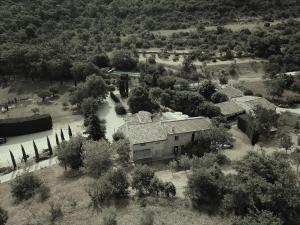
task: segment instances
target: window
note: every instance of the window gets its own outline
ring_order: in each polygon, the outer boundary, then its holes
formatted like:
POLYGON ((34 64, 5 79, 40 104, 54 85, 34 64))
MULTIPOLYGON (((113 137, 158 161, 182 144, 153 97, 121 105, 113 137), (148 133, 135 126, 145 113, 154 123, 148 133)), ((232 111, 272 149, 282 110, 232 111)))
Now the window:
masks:
POLYGON ((192 143, 195 139, 195 133, 192 133, 192 143))
POLYGON ((179 147, 178 146, 174 146, 173 151, 173 152, 176 158, 178 155, 179 151, 179 147))
POLYGON ((145 143, 141 143, 140 146, 145 146, 147 144, 145 143))
POLYGON ((175 141, 179 140, 179 136, 175 136, 175 141))

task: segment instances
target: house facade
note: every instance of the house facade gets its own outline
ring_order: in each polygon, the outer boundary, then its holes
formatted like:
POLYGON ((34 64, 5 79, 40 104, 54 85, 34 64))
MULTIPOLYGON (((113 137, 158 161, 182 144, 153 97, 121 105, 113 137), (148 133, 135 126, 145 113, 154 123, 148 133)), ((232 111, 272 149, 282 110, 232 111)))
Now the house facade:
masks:
MULTIPOLYGON (((173 158, 175 154, 180 154, 185 147, 192 141, 197 139, 200 133, 212 129, 212 124, 209 118, 202 117, 196 117, 192 118, 186 118, 171 120, 152 121, 133 123, 127 121, 121 130, 128 139, 129 139, 131 152, 130 153, 131 160, 135 162, 144 162, 155 161, 173 158)), ((127 120, 132 122, 132 119, 127 120)), ((139 117, 137 114, 135 117, 139 117)))

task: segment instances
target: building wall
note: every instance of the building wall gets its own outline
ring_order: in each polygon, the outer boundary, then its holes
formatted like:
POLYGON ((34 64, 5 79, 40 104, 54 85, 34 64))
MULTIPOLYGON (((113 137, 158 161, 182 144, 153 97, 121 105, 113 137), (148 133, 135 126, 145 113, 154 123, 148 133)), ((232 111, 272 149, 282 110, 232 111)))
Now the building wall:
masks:
POLYGON ((151 142, 142 144, 138 144, 132 145, 132 159, 135 161, 140 160, 142 155, 143 156, 146 158, 149 158, 149 155, 147 150, 150 150, 152 159, 158 159, 162 157, 163 157, 163 152, 165 144, 165 141, 158 141, 156 142, 151 142), (145 152, 145 154, 142 153, 145 152))
POLYGON ((131 158, 133 161, 154 160, 160 160, 172 158, 174 157, 174 147, 178 145, 178 147, 179 154, 182 146, 185 146, 192 141, 192 137, 193 133, 195 134, 194 139, 196 140, 199 136, 201 132, 206 132, 204 131, 200 131, 198 132, 194 132, 178 134, 168 134, 167 139, 163 141, 140 144, 131 145, 131 154, 132 152, 131 158), (175 140, 175 136, 178 136, 178 140, 175 140), (150 152, 151 154, 148 153, 150 152))

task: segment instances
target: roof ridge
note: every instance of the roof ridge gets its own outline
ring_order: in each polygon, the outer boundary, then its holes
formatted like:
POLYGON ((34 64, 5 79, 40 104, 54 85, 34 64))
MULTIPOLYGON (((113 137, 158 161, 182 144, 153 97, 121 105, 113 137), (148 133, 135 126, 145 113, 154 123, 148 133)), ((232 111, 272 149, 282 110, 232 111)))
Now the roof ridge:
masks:
POLYGON ((207 117, 200 116, 198 117, 192 117, 184 118, 176 119, 164 120, 160 121, 163 123, 168 122, 172 122, 181 121, 188 120, 203 119, 207 119, 207 117))

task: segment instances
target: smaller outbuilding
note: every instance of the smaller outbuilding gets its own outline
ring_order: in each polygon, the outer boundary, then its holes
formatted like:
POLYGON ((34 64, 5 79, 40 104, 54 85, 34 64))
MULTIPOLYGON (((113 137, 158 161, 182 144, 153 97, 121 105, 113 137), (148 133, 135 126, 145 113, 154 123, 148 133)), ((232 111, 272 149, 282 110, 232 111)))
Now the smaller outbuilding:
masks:
POLYGON ((216 104, 216 106, 220 108, 221 112, 221 115, 225 117, 229 120, 233 119, 242 114, 246 112, 245 111, 241 106, 236 103, 232 101, 228 101, 224 102, 216 104))
POLYGON ((220 85, 217 89, 217 91, 221 93, 226 95, 227 96, 229 100, 235 98, 242 97, 244 95, 242 91, 238 89, 231 86, 225 85, 221 86, 220 85))
POLYGON ((252 96, 244 96, 242 97, 234 98, 230 101, 234 102, 244 109, 247 114, 249 114, 253 112, 253 110, 259 106, 266 109, 271 110, 276 110, 276 106, 272 103, 270 102, 266 99, 262 97, 252 96))

